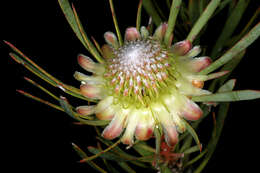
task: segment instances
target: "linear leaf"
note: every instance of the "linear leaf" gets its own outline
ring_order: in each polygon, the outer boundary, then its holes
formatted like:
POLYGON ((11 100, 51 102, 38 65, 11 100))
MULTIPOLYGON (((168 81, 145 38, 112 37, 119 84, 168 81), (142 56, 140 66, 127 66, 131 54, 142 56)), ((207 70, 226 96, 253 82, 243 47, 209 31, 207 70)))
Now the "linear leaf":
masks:
POLYGON ((136 143, 133 147, 137 152, 143 156, 149 156, 155 154, 155 149, 150 147, 151 146, 149 146, 145 144, 147 143, 143 142, 139 141, 141 142, 136 143))
POLYGON ((197 161, 204 156, 207 152, 207 150, 205 150, 202 152, 194 158, 187 162, 184 166, 184 168, 185 168, 190 165, 191 165, 197 161))
MULTIPOLYGON (((100 156, 100 157, 108 160, 119 161, 126 161, 126 160, 115 154, 110 152, 104 152, 106 153, 102 153, 100 156)), ((88 147, 88 151, 92 153, 93 154, 97 154, 101 152, 103 152, 103 151, 94 147, 88 147)))
POLYGON ((200 147, 197 145, 192 147, 191 147, 187 149, 183 152, 185 155, 190 154, 195 152, 200 151, 200 147))
POLYGON ((240 91, 234 91, 224 92, 212 94, 207 95, 197 96, 192 97, 193 102, 194 101, 201 102, 229 102, 234 101, 251 100, 260 98, 260 91, 250 90, 242 90, 240 91))
POLYGON ((201 1, 199 1, 189 0, 188 7, 188 12, 190 20, 192 25, 195 23, 198 18, 199 18, 201 9, 199 9, 199 5, 201 4, 198 4, 203 2, 201 1))
POLYGON ((164 43, 169 46, 170 46, 171 43, 170 42, 171 39, 170 39, 173 32, 177 17, 178 13, 179 13, 180 7, 182 0, 176 0, 172 1, 172 3, 169 17, 168 21, 168 25, 165 35, 164 39, 164 43))
POLYGON ((62 82, 54 77, 48 73, 42 68, 39 66, 24 54, 13 45, 10 43, 6 41, 4 41, 7 45, 11 47, 15 52, 19 54, 20 55, 18 55, 14 53, 9 53, 10 57, 18 63, 22 65, 27 69, 37 76, 53 86, 62 89, 64 92, 73 96, 84 100, 96 102, 96 101, 92 99, 90 100, 83 96, 82 95, 78 89, 72 86, 67 85, 62 82))
POLYGON ((232 79, 228 81, 224 84, 218 89, 218 92, 225 92, 232 91, 234 88, 236 81, 236 79, 232 79))
POLYGON ((109 0, 110 7, 111 11, 114 24, 116 31, 120 46, 123 44, 122 36, 121 35, 117 20, 115 10, 114 9, 113 0, 109 0))
POLYGON ((160 172, 163 173, 172 173, 172 171, 167 167, 168 166, 164 164, 160 166, 160 172))
POLYGON ((222 67, 220 71, 230 70, 229 71, 229 73, 222 77, 218 79, 220 81, 220 85, 221 85, 228 79, 231 74, 231 73, 237 66, 240 62, 244 56, 246 52, 246 50, 243 51, 237 55, 231 60, 222 67))
POLYGON ((248 32, 255 20, 257 20, 260 13, 260 6, 255 12, 254 14, 243 29, 240 33, 240 34, 235 36, 228 41, 226 45, 233 45, 241 39, 245 34, 246 33, 248 32))
POLYGON ((200 151, 202 150, 202 146, 196 133, 194 129, 184 120, 183 121, 185 124, 186 128, 190 134, 191 134, 197 145, 200 151))
POLYGON ((90 40, 87 35, 83 28, 77 13, 75 8, 73 4, 72 3, 72 7, 73 13, 75 17, 76 22, 80 32, 84 41, 87 45, 88 46, 88 50, 95 58, 98 62, 103 63, 104 61, 102 57, 100 55, 98 51, 91 41, 90 40))
POLYGON ((250 32, 246 35, 236 44, 223 55, 209 66, 200 72, 199 74, 207 74, 215 70, 221 66, 225 64, 229 61, 239 53, 242 51, 255 41, 260 35, 260 22, 253 28, 252 28, 250 32))
POLYGON ((137 173, 125 162, 117 162, 120 167, 124 169, 127 173, 137 173))
MULTIPOLYGON (((78 154, 82 159, 88 157, 86 153, 80 148, 76 145, 77 144, 72 143, 73 148, 78 154)), ((98 171, 102 173, 107 173, 106 171, 101 168, 96 164, 92 161, 87 161, 89 162, 85 162, 87 163, 92 167, 98 171)))
POLYGON ((37 101, 45 104, 51 107, 64 112, 64 110, 59 106, 54 104, 42 99, 32 95, 28 93, 21 90, 18 90, 16 91, 23 95, 37 101))
MULTIPOLYGON (((126 160, 129 160, 131 163, 141 167, 147 168, 147 166, 139 161, 138 160, 139 158, 135 156, 133 156, 127 153, 120 148, 121 147, 116 146, 110 151, 112 152, 119 156, 120 157, 126 160)), ((106 140, 100 137, 97 137, 98 141, 99 140, 107 146, 109 146, 113 144, 113 142, 108 140, 106 140)))
POLYGON ((137 12, 136 25, 136 29, 139 31, 140 30, 141 20, 142 4, 142 0, 139 0, 138 8, 137 12))
POLYGON ((23 78, 30 83, 43 91, 52 97, 56 100, 59 101, 59 98, 49 91, 37 83, 30 79, 26 77, 23 78))
POLYGON ((116 142, 115 143, 104 150, 103 150, 92 156, 85 158, 80 161, 81 162, 89 161, 95 159, 105 153, 117 146, 121 141, 122 140, 119 140, 116 142))
POLYGON ((162 20, 155 8, 151 0, 143 0, 143 4, 144 8, 148 14, 152 17, 152 19, 156 26, 159 26, 162 22, 162 20))
POLYGON ((236 28, 239 23, 240 19, 242 18, 243 14, 245 11, 250 1, 246 0, 239 0, 235 8, 233 9, 231 14, 226 21, 226 22, 220 35, 217 40, 215 45, 212 50, 213 50, 210 57, 214 59, 217 57, 218 52, 222 49, 223 43, 225 43, 230 36, 232 35, 236 28))
POLYGON ((83 38, 79 28, 77 24, 76 19, 74 15, 73 11, 70 5, 68 0, 58 0, 60 6, 69 24, 76 35, 81 42, 85 47, 88 51, 89 49, 89 48, 85 42, 83 38))
POLYGON ((222 128, 223 130, 224 121, 226 117, 229 107, 230 103, 221 103, 217 116, 217 121, 216 125, 217 127, 216 133, 214 133, 215 131, 212 132, 212 136, 209 143, 208 142, 207 149, 208 151, 205 156, 203 160, 200 164, 196 169, 194 172, 195 173, 199 173, 204 169, 214 152, 221 134, 222 128))
POLYGON ((75 119, 84 124, 96 126, 103 126, 108 124, 109 122, 110 121, 98 120, 88 120, 81 118, 79 114, 78 114, 72 110, 72 106, 70 105, 65 97, 60 97, 60 103, 65 112, 69 115, 74 119, 75 119))
POLYGON ((215 10, 218 6, 221 0, 211 0, 210 2, 202 14, 194 25, 192 29, 189 34, 188 33, 187 40, 188 40, 192 42, 194 41, 196 37, 204 26, 205 26, 208 21, 214 12, 215 10))

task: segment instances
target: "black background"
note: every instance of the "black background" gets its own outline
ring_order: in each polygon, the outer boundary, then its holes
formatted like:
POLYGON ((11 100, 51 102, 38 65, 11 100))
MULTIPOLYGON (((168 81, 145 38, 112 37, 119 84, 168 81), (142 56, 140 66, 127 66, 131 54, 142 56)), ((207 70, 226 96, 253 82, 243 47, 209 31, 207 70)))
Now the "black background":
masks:
MULTIPOLYGON (((78 163, 79 158, 70 145, 74 142, 83 148, 89 145, 95 145, 92 128, 74 125, 73 120, 64 113, 52 109, 42 104, 27 98, 17 93, 15 89, 21 89, 42 97, 48 99, 40 90, 36 89, 23 80, 23 75, 31 78, 61 95, 68 96, 57 89, 53 89, 9 58, 8 53, 10 49, 1 42, 1 60, 5 62, 1 64, 2 107, 1 114, 1 149, 1 155, 4 159, 3 166, 7 166, 6 173, 18 168, 21 171, 39 172, 40 170, 49 171, 73 170, 73 172, 93 172, 95 171, 84 164, 78 163)), ((39 1, 20 1, 10 0, 1 6, 0 15, 2 39, 9 41, 14 44, 38 64, 59 79, 68 84, 79 86, 78 82, 73 77, 74 71, 81 70, 76 61, 77 53, 89 54, 76 37, 65 19, 57 1, 53 0, 39 1)), ((258 167, 257 162, 260 153, 259 148, 259 100, 232 103, 226 122, 223 133, 214 156, 204 172, 217 172, 239 170, 244 170, 249 172, 258 167)), ((75 0, 74 4, 88 34, 93 36, 103 45, 103 33, 108 30, 114 31, 113 23, 109 9, 108 1, 93 1, 75 0)), ((259 78, 259 54, 257 54, 260 44, 256 42, 249 47, 244 58, 232 75, 237 81, 236 89, 260 89, 259 78)), ((134 26, 138 1, 114 1, 120 27, 122 31, 128 26, 134 26)), ((224 24, 220 17, 217 24, 211 23, 211 33, 202 40, 202 44, 211 43, 216 40, 217 33, 224 24)), ((255 1, 244 17, 245 22, 250 18, 259 3, 255 1)), ((209 120, 204 132, 200 135, 202 139, 208 135, 213 120, 209 120)), ((142 21, 145 26, 147 21, 142 21)))

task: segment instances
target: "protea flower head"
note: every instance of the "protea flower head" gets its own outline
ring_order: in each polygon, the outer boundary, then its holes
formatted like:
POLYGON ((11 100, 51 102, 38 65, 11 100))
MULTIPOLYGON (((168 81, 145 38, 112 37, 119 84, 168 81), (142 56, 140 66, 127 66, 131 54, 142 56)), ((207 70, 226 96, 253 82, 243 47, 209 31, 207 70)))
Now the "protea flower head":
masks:
POLYGON ((162 127, 166 141, 169 146, 174 146, 178 141, 178 132, 183 133, 185 129, 184 119, 193 121, 199 119, 203 113, 199 106, 190 99, 190 96, 208 94, 211 92, 202 89, 204 81, 213 78, 206 75, 198 75, 198 72, 208 66, 211 62, 210 57, 197 57, 201 51, 199 46, 192 47, 192 44, 186 40, 176 43, 172 46, 166 46, 163 41, 164 36, 167 28, 167 23, 162 23, 155 31, 153 35, 149 35, 146 27, 141 27, 140 31, 133 27, 126 28, 124 42, 121 47, 115 34, 111 32, 107 32, 103 35, 107 43, 102 48, 102 53, 106 63, 97 63, 93 61, 88 57, 83 55, 78 55, 78 62, 86 71, 94 73, 91 77, 78 72, 75 73, 75 78, 81 81, 80 91, 85 97, 99 100, 96 106, 81 106, 77 108, 78 113, 85 115, 95 113, 98 118, 102 120, 111 120, 110 124, 105 128, 102 134, 105 139, 114 139, 122 134, 121 140, 124 144, 131 145, 134 143, 134 138, 140 140, 146 140, 151 137, 155 128, 162 127))

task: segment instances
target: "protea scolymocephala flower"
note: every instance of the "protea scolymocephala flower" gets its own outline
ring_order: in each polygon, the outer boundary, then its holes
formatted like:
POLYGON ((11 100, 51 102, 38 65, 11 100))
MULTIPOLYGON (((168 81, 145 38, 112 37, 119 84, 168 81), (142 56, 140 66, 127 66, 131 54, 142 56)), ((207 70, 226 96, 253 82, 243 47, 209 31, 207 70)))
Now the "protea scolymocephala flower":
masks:
MULTIPOLYGON (((6 42, 16 53, 9 53, 12 58, 53 86, 58 87, 68 94, 96 104, 88 104, 75 108, 69 104, 65 97, 57 97, 28 78, 24 78, 60 102, 60 106, 56 105, 19 90, 18 91, 23 94, 59 110, 67 112, 70 116, 84 124, 96 126, 98 139, 109 148, 99 152, 93 147, 88 147, 89 151, 95 155, 89 157, 73 143, 74 149, 81 155, 83 162, 87 162, 103 154, 119 154, 110 150, 118 145, 121 141, 128 146, 132 146, 143 156, 148 156, 140 150, 148 150, 152 159, 147 158, 146 162, 164 172, 161 166, 176 168, 174 172, 182 172, 186 166, 205 156, 204 160, 197 169, 196 173, 200 172, 206 164, 211 156, 221 133, 228 106, 219 102, 225 102, 254 99, 260 97, 259 92, 250 90, 233 91, 235 80, 216 79, 210 85, 210 89, 213 93, 203 89, 204 81, 220 77, 226 74, 234 69, 239 59, 244 55, 246 47, 259 37, 260 31, 259 23, 249 31, 252 20, 238 36, 231 39, 226 43, 233 46, 225 52, 221 51, 225 47, 222 43, 233 31, 230 22, 226 22, 223 32, 213 49, 212 55, 213 63, 210 57, 204 56, 206 52, 201 53, 200 47, 196 43, 203 28, 218 6, 222 8, 229 3, 231 7, 236 6, 233 13, 241 12, 242 7, 246 1, 242 0, 238 3, 229 1, 211 0, 208 4, 204 1, 191 1, 187 2, 189 10, 181 4, 181 0, 168 1, 170 13, 168 22, 159 21, 154 11, 149 11, 153 6, 149 0, 143 2, 145 9, 152 17, 154 22, 158 27, 152 30, 150 23, 147 27, 140 25, 141 0, 139 5, 136 26, 127 28, 122 39, 115 16, 112 0, 109 0, 116 32, 105 32, 104 37, 107 44, 100 46, 92 36, 93 43, 85 33, 75 9, 67 0, 58 0, 69 23, 79 39, 94 58, 79 54, 78 59, 80 66, 90 73, 86 74, 77 71, 73 76, 81 82, 81 86, 77 88, 64 84, 41 68, 10 43, 6 42), (215 118, 215 128, 211 139, 203 152, 190 161, 188 157, 180 159, 189 153, 202 150, 198 137, 192 128, 197 128, 201 119, 209 114, 211 105, 219 105, 220 112, 215 118), (173 35, 177 15, 181 6, 181 27, 177 22, 175 28, 190 30, 186 39, 178 39, 178 34, 173 35), (145 141, 155 135, 156 146, 154 150, 145 141), (187 133, 181 136, 183 141, 178 144, 178 135, 186 130, 190 132, 191 136, 187 133), (200 13, 195 20, 191 20, 194 13, 200 13), (100 138, 98 126, 102 126, 103 131, 100 138), (191 146, 193 136, 198 146, 191 146), (121 138, 115 143, 108 141, 118 137, 121 138), (222 65, 226 65, 218 72, 210 73, 216 70, 222 65), (190 127, 186 120, 195 122, 190 127), (200 7, 200 12, 195 11, 196 5, 200 7), (203 102, 200 108, 195 102, 203 102), (216 54, 225 53, 218 58, 216 54), (236 61, 229 64, 229 60, 236 61)), ((143 158, 134 157, 135 163, 142 164, 143 158)), ((129 154, 123 153, 127 160, 132 162, 133 158, 129 154)), ((229 21, 238 15, 231 15, 229 21)), ((90 165, 99 170, 98 166, 90 165)))
POLYGON ((78 63, 86 70, 93 73, 91 77, 78 72, 75 73, 75 77, 82 82, 80 89, 81 93, 86 97, 100 100, 96 106, 81 106, 77 108, 79 114, 87 115, 95 113, 98 118, 102 120, 111 120, 110 124, 105 128, 102 134, 105 139, 113 139, 122 134, 121 140, 125 144, 132 145, 134 141, 134 137, 139 140, 147 140, 152 136, 154 128, 162 126, 168 145, 173 146, 178 142, 178 132, 183 133, 185 130, 184 118, 188 120, 196 120, 200 118, 203 112, 197 104, 192 101, 189 97, 199 95, 208 94, 211 92, 201 89, 204 81, 210 78, 206 75, 198 75, 197 73, 212 63, 209 57, 196 57, 200 52, 200 46, 193 47, 189 41, 176 42, 173 46, 167 47, 163 42, 167 25, 165 22, 158 27, 153 35, 149 35, 147 28, 142 26, 139 32, 135 27, 128 27, 125 32, 124 44, 119 46, 118 40, 115 34, 111 32, 106 32, 104 36, 107 43, 102 48, 102 52, 103 56, 106 60, 104 64, 96 63, 89 58, 83 55, 78 55, 78 63))

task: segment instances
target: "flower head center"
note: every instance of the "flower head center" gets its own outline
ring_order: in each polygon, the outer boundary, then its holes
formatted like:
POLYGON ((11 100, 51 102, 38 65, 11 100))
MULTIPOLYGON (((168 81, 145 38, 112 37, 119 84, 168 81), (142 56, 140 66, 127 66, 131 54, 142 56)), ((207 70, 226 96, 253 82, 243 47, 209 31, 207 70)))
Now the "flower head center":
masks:
POLYGON ((112 86, 113 90, 116 94, 120 100, 123 99, 127 100, 127 102, 137 102, 141 104, 146 105, 152 100, 159 95, 159 92, 169 84, 169 77, 171 73, 172 69, 171 64, 168 57, 168 52, 162 47, 158 41, 148 38, 150 39, 131 41, 127 42, 122 46, 117 49, 114 49, 114 53, 115 57, 108 60, 108 67, 105 76, 108 80, 112 86))

